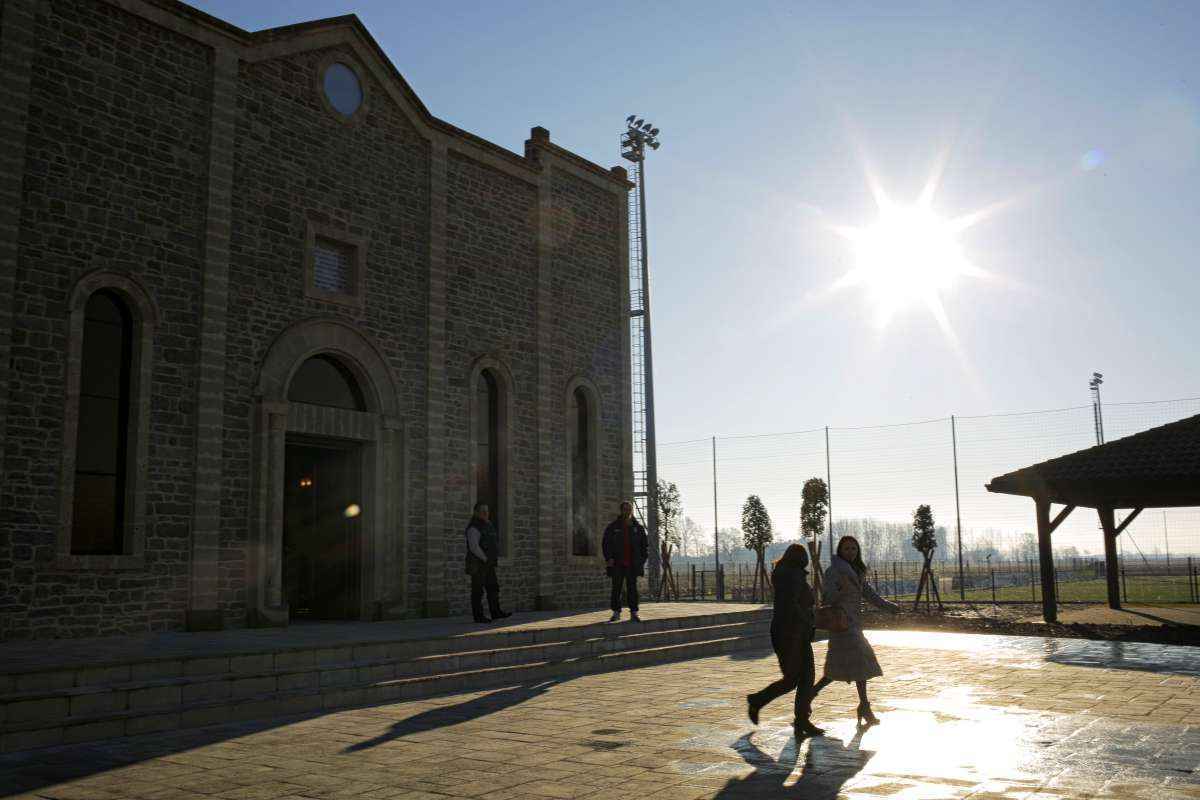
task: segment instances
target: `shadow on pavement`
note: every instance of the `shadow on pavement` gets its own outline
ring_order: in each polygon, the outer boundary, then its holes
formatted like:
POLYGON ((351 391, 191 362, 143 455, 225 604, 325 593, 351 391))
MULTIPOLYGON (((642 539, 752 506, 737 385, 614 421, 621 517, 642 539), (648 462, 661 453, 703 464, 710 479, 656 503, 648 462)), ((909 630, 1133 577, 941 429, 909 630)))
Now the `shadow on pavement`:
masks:
POLYGON ((1181 646, 1131 642, 1045 639, 1045 660, 1054 663, 1068 665, 1174 674, 1200 677, 1200 661, 1193 648, 1181 646))
POLYGON ((409 718, 394 723, 388 731, 373 738, 346 747, 342 752, 350 753, 364 750, 417 733, 475 720, 530 700, 544 693, 553 686, 566 682, 570 677, 557 678, 499 690, 480 697, 475 697, 454 705, 435 707, 409 718))
POLYGON ((802 742, 790 736, 777 760, 752 742, 752 734, 745 734, 733 746, 745 762, 755 768, 754 772, 744 777, 731 779, 713 796, 719 800, 754 797, 786 797, 807 800, 836 800, 844 784, 860 772, 875 752, 859 749, 866 728, 859 728, 848 743, 829 735, 808 739, 800 774, 794 785, 785 786, 785 781, 797 767, 802 742))
MULTIPOLYGON (((106 740, 96 742, 17 752, 0 755, 0 799, 26 792, 44 792, 47 787, 56 787, 50 795, 59 797, 59 785, 151 760, 176 755, 217 743, 264 732, 332 714, 353 710, 348 707, 238 723, 224 723, 213 726, 106 740)), ((570 680, 576 676, 564 676, 510 688, 501 688, 450 706, 439 706, 396 723, 384 734, 345 748, 344 753, 368 749, 419 731, 426 731, 479 718, 516 705, 540 695, 552 687, 570 680)), ((69 795, 93 800, 86 793, 69 795)), ((93 797, 114 798, 111 792, 93 797)), ((74 792, 69 786, 61 791, 74 792)))

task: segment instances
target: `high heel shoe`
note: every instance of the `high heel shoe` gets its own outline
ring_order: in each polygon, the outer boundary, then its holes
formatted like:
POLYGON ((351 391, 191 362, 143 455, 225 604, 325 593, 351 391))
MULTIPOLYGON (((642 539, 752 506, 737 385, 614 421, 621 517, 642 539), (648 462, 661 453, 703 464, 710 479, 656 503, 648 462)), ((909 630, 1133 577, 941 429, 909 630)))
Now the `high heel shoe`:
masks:
POLYGON ((857 709, 857 721, 860 726, 870 726, 877 725, 881 722, 873 713, 869 703, 865 702, 859 705, 857 709))

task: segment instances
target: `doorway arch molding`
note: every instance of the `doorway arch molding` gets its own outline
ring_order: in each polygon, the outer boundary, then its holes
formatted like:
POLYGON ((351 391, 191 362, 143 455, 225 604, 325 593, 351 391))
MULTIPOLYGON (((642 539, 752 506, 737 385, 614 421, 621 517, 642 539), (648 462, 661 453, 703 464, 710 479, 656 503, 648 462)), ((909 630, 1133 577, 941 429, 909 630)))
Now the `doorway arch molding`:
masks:
POLYGON ((251 501, 248 622, 258 627, 287 625, 289 613, 282 583, 285 461, 288 436, 357 442, 361 445, 362 536, 359 619, 381 619, 403 616, 407 588, 405 510, 407 506, 406 425, 401 416, 397 382, 378 348, 357 327, 338 319, 318 318, 297 322, 280 333, 268 348, 255 383, 253 410, 253 496, 251 501), (288 401, 288 388, 295 373, 306 360, 318 354, 335 358, 350 371, 363 393, 365 412, 288 401))

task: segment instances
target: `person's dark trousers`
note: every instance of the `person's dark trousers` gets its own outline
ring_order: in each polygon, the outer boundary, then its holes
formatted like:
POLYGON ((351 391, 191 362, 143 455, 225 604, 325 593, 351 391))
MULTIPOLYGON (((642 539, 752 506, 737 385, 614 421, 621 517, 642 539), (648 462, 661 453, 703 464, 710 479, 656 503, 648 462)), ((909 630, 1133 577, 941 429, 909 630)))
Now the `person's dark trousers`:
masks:
POLYGON ((635 570, 615 565, 612 569, 612 581, 611 608, 614 613, 620 613, 622 606, 622 587, 624 586, 628 606, 631 612, 637 614, 639 607, 639 602, 637 582, 637 576, 635 570))
POLYGON ((477 570, 471 577, 471 607, 473 616, 476 620, 483 619, 482 598, 486 590, 491 618, 495 618, 502 613, 499 602, 499 586, 494 565, 477 570))
POLYGON ((815 665, 811 642, 807 637, 797 636, 780 636, 772 631, 772 643, 779 662, 782 677, 759 692, 750 696, 750 700, 756 707, 761 708, 773 700, 795 689, 794 718, 797 722, 809 719, 811 712, 811 693, 814 682, 815 665))

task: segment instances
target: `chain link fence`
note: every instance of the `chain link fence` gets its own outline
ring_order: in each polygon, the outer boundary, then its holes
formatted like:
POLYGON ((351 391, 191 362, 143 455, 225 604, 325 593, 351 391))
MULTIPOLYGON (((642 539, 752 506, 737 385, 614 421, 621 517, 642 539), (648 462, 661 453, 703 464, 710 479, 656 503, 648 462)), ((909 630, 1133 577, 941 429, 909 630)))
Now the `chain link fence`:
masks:
MULTIPOLYGON (((781 542, 800 539, 800 505, 803 482, 815 476, 829 483, 831 530, 825 534, 822 561, 827 564, 830 544, 843 534, 856 535, 881 591, 900 597, 913 592, 920 569, 919 554, 910 546, 912 514, 920 503, 932 506, 939 540, 934 563, 943 600, 991 600, 994 581, 997 601, 1040 602, 1035 511, 1030 499, 987 492, 984 485, 995 476, 1096 444, 1092 405, 1055 410, 939 419, 887 426, 812 428, 796 432, 750 436, 718 437, 657 445, 659 479, 677 484, 681 500, 681 543, 673 565, 681 596, 692 594, 692 569, 697 571, 696 597, 715 596, 714 550, 720 552, 727 598, 749 593, 753 575, 753 554, 744 548, 740 526, 742 504, 750 494, 759 495, 772 518, 775 535, 772 558, 783 552, 781 542)), ((1200 566, 1200 508, 1146 509, 1118 538, 1124 592, 1130 602, 1199 602, 1195 572, 1200 566)), ((1080 507, 1052 535, 1062 601, 1104 601, 1103 538, 1095 512, 1080 507)), ((1105 438, 1109 441, 1200 413, 1200 398, 1136 403, 1106 403, 1103 407, 1105 438)))

